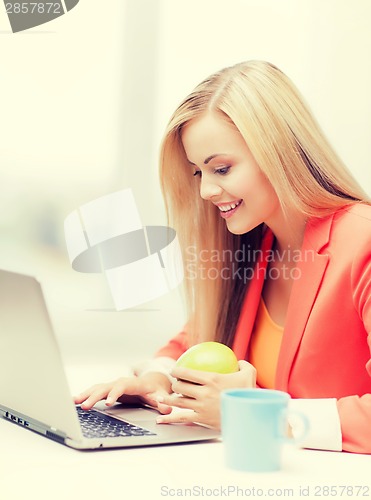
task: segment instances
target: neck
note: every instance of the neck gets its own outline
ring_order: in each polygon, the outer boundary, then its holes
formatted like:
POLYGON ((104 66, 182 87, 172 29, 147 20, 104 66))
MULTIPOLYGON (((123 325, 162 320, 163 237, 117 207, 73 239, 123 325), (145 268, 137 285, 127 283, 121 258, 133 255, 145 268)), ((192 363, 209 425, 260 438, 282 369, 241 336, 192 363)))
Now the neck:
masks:
POLYGON ((287 253, 287 250, 295 251, 301 249, 303 241, 306 223, 306 219, 304 215, 296 213, 292 213, 285 216, 282 213, 278 219, 266 225, 268 225, 275 236, 276 241, 275 246, 276 251, 282 254, 287 253))

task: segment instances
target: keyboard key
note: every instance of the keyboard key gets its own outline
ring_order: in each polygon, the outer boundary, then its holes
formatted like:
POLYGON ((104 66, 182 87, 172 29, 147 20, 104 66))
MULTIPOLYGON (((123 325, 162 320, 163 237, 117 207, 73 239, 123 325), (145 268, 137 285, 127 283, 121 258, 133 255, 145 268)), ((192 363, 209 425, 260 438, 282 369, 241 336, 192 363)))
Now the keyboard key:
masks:
POLYGON ((84 410, 79 407, 75 407, 77 412, 82 430, 84 436, 88 438, 100 438, 108 437, 106 438, 122 437, 156 435, 153 432, 128 422, 118 420, 108 415, 101 414, 95 410, 84 410))

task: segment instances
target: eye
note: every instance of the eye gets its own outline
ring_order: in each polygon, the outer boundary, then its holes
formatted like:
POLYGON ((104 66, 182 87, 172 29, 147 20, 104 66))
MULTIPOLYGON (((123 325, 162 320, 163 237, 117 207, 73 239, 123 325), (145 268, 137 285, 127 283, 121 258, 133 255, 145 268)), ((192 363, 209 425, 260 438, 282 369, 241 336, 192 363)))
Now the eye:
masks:
POLYGON ((196 170, 193 175, 194 176, 200 176, 200 178, 202 174, 201 170, 196 170))
POLYGON ((229 171, 230 170, 231 166, 224 166, 226 167, 219 168, 214 170, 214 173, 217 174, 222 175, 226 175, 229 171))

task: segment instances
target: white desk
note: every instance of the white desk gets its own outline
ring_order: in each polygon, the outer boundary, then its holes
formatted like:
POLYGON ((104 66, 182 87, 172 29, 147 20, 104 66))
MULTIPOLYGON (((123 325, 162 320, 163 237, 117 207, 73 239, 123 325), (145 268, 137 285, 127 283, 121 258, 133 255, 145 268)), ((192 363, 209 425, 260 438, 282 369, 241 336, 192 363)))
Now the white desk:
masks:
MULTIPOLYGON (((0 420, 0 500, 63 500, 80 498, 99 499, 112 495, 116 499, 134 500, 145 498, 151 500, 170 498, 253 498, 259 497, 284 498, 371 498, 371 456, 295 449, 288 446, 284 451, 283 471, 266 474, 245 473, 229 470, 224 466, 222 442, 87 452, 76 451, 18 427, 4 420, 0 420), (332 495, 326 487, 332 487, 336 495, 332 495), (342 490, 341 486, 348 486, 349 490, 342 490), (360 491, 355 486, 363 486, 360 491)), ((84 388, 89 377, 89 383, 101 381, 91 379, 92 368, 78 370, 72 367, 68 372, 73 390, 84 388)), ((111 367, 112 375, 117 369, 111 367)))

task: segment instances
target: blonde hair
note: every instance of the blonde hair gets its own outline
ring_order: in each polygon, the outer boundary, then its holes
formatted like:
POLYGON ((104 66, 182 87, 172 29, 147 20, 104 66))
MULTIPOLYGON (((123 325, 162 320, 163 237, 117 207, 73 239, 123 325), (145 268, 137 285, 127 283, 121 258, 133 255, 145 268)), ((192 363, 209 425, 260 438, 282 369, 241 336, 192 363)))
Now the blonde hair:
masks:
MULTIPOLYGON (((183 254, 187 303, 190 320, 188 329, 192 343, 207 340, 218 340, 231 345, 246 287, 241 279, 221 279, 222 268, 229 266, 231 274, 236 271, 236 263, 222 258, 216 260, 198 259, 199 255, 225 255, 225 250, 230 250, 232 255, 243 245, 253 251, 258 249, 261 241, 262 227, 258 227, 248 233, 239 236, 229 233, 224 222, 213 205, 199 197, 199 183, 194 181, 182 144, 181 133, 185 125, 195 118, 209 111, 220 113, 237 127, 255 159, 275 190, 283 210, 296 210, 307 217, 323 217, 343 206, 360 201, 367 201, 367 197, 330 145, 296 88, 287 76, 272 64, 261 61, 248 61, 222 70, 205 79, 177 108, 170 120, 162 144, 160 156, 160 174, 162 190, 170 224, 177 232, 183 254), (192 274, 190 270, 190 254, 193 260, 192 274), (203 274, 199 273, 202 264, 203 274)), ((239 266, 247 266, 249 262, 242 262, 239 266)))

